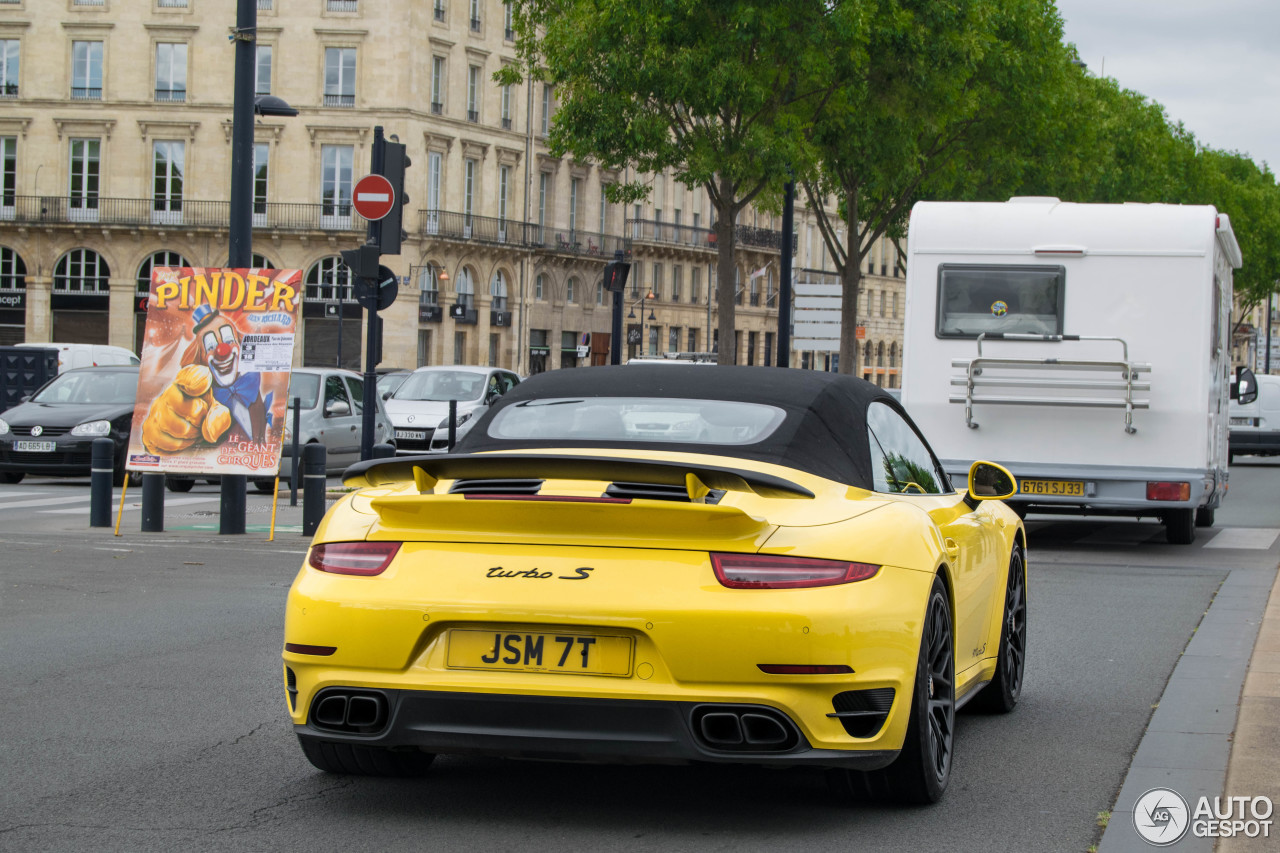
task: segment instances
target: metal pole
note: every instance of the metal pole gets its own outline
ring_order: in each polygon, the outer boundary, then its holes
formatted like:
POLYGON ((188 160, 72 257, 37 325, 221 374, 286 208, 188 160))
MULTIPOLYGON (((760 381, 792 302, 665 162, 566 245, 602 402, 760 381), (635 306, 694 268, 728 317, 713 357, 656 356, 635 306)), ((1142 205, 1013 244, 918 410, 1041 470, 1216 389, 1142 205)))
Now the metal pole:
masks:
MULTIPOLYGON (((623 321, 622 312, 624 301, 623 291, 619 289, 612 292, 611 342, 610 349, 610 364, 615 365, 621 364, 622 341, 623 331, 623 321)), ((615 253, 615 262, 623 262, 625 253, 619 248, 615 253)))
POLYGON ((1269 375, 1271 372, 1271 349, 1272 327, 1272 310, 1274 294, 1268 294, 1267 302, 1268 301, 1266 317, 1266 336, 1264 362, 1264 373, 1269 375))
POLYGON ((786 184, 782 217, 782 246, 780 266, 780 280, 778 318, 779 325, 777 363, 779 367, 789 367, 791 340, 791 322, 793 247, 795 182, 790 181, 786 184))
POLYGON ((291 449, 290 496, 290 506, 297 506, 298 498, 298 492, 301 476, 300 435, 300 397, 293 397, 291 401, 292 411, 291 449))
MULTIPOLYGON (((229 247, 228 264, 229 268, 245 268, 251 266, 252 248, 252 209, 254 86, 255 47, 257 8, 256 0, 237 0, 237 17, 234 37, 236 46, 235 58, 230 205, 229 216, 229 247)), ((222 475, 220 487, 220 534, 244 534, 245 528, 247 478, 243 475, 222 475)))
POLYGON ((337 342, 338 346, 336 367, 342 368, 343 340, 344 312, 340 293, 337 302, 338 334, 338 338, 337 342))
POLYGON ((164 532, 164 497, 165 475, 161 473, 144 473, 142 477, 142 499, 141 532, 164 532))
MULTIPOLYGON (((373 458, 375 416, 377 411, 376 370, 380 348, 378 339, 380 331, 377 307, 376 286, 370 289, 375 293, 364 307, 367 319, 365 360, 363 378, 363 409, 360 448, 362 461, 373 458)), ((383 127, 379 125, 374 127, 374 138, 371 154, 371 173, 382 174, 385 166, 385 148, 383 127)), ((368 223, 367 242, 381 244, 381 221, 368 223)))
POLYGON ((310 443, 305 446, 303 452, 304 480, 303 493, 303 522, 302 535, 313 535, 325 513, 325 501, 327 452, 324 444, 310 443))
POLYGON ((451 453, 456 442, 457 424, 457 400, 450 399, 448 405, 448 431, 447 450, 451 453))

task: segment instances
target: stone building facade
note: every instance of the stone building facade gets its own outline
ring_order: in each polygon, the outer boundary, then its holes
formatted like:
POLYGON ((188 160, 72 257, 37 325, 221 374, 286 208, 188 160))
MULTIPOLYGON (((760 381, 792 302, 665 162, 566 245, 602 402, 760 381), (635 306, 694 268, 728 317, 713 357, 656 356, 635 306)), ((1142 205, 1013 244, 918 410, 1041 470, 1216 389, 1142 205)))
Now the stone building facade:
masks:
MULTIPOLYGON (((613 303, 602 287, 602 266, 620 250, 633 264, 624 304, 627 354, 707 350, 717 347, 714 296, 716 253, 707 195, 660 175, 642 176, 654 189, 644 205, 608 204, 603 186, 637 177, 550 155, 545 139, 556 106, 555 89, 538 82, 503 89, 492 80, 496 69, 518 60, 504 3, 491 0, 257 0, 255 92, 279 97, 300 112, 296 117, 257 117, 254 128, 253 252, 255 265, 302 269, 307 287, 297 363, 361 365, 363 325, 339 251, 362 244, 367 226, 351 207, 351 185, 369 170, 374 126, 406 145, 409 159, 403 252, 382 259, 401 279, 398 300, 384 312, 383 366, 461 363, 501 365, 524 373, 607 362, 613 303)), ((141 350, 149 272, 154 265, 224 266, 227 261, 234 41, 237 0, 0 0, 0 340, 102 342, 141 350)), ((776 363, 778 263, 782 242, 777 215, 748 210, 738 223, 736 360, 744 364, 776 363)), ((868 377, 894 386, 901 349, 902 277, 888 244, 872 251, 867 320, 868 377)), ((831 268, 802 203, 796 214, 796 268, 831 268)), ((795 353, 792 365, 828 369, 827 353, 795 353)))

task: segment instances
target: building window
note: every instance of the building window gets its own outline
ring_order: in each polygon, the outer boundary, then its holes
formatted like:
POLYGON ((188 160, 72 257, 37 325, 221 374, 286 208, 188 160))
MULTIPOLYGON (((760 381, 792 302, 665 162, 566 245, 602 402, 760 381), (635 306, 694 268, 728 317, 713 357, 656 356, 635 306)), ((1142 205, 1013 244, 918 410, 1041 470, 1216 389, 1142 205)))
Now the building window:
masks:
POLYGON ((886 291, 881 290, 879 296, 879 316, 883 319, 886 315, 886 291))
POLYGON ((440 193, 442 173, 442 155, 438 152, 428 152, 427 169, 427 185, 426 218, 424 225, 428 234, 436 234, 439 230, 440 208, 440 193))
POLYGON ((892 295, 892 317, 896 320, 899 316, 899 294, 895 291, 892 295))
POLYGON ((510 84, 501 86, 501 124, 503 129, 511 129, 512 125, 511 114, 511 88, 510 84))
POLYGON ((689 352, 698 352, 698 330, 694 328, 690 328, 688 334, 688 343, 687 347, 689 352))
POLYGON ((552 89, 550 85, 544 85, 542 93, 541 135, 546 136, 549 132, 550 115, 552 99, 552 89))
POLYGON ((690 301, 696 303, 700 301, 701 281, 701 270, 697 267, 692 267, 691 272, 690 301))
POLYGON ((671 301, 676 302, 680 302, 683 286, 683 269, 681 265, 673 265, 673 272, 671 301))
POLYGON ((462 305, 468 310, 474 309, 474 285, 471 271, 469 267, 464 267, 459 273, 457 279, 457 302, 462 305))
POLYGON ((537 214, 538 234, 535 242, 540 243, 545 242, 543 229, 545 229, 549 175, 545 172, 539 172, 539 183, 537 209, 537 214))
POLYGON ((419 274, 418 283, 420 294, 419 301, 422 306, 430 307, 439 306, 439 292, 438 287, 439 273, 433 264, 429 264, 422 268, 419 274))
POLYGON ((253 197, 254 225, 266 225, 265 218, 267 210, 268 167, 269 151, 269 143, 254 143, 253 197))
POLYGON ((508 0, 504 0, 504 38, 509 41, 514 41, 515 37, 513 22, 513 12, 512 3, 508 0))
MULTIPOLYGON (((348 220, 351 212, 352 190, 353 147, 345 145, 322 145, 322 217, 335 217, 348 220)), ((343 223, 336 221, 329 221, 326 227, 343 227, 343 223)))
POLYGON ((434 18, 436 21, 443 22, 446 20, 446 9, 445 0, 435 0, 434 7, 434 18))
POLYGON ((480 0, 471 0, 470 5, 470 27, 473 32, 480 32, 481 28, 480 5, 480 0))
POLYGON ((476 160, 468 158, 464 162, 464 206, 465 224, 468 228, 472 225, 474 189, 476 166, 476 160))
POLYGON ((455 331, 454 338, 454 347, 453 360, 454 364, 465 364, 467 360, 465 356, 466 346, 466 333, 463 331, 455 331))
POLYGON ((25 282, 26 268, 21 256, 8 247, 0 247, 0 292, 13 293, 19 291, 25 291, 25 282))
POLYGON ((431 82, 432 92, 431 113, 438 115, 443 113, 444 102, 446 61, 444 57, 438 56, 433 56, 432 65, 432 78, 431 82))
POLYGON ((315 302, 348 302, 355 301, 352 290, 353 280, 352 272, 337 254, 322 258, 309 269, 305 281, 305 300, 315 302))
POLYGON ((603 235, 608 233, 607 223, 608 203, 606 188, 607 184, 601 183, 600 190, 599 225, 598 230, 603 235))
POLYGON ((768 366, 773 364, 774 332, 766 332, 764 342, 764 358, 763 365, 768 366))
POLYGON ((468 69, 467 112, 467 120, 474 123, 479 121, 479 80, 481 70, 479 66, 471 65, 468 69))
POLYGON ((577 277, 571 277, 567 280, 566 287, 566 303, 573 303, 576 301, 577 277))
POLYGON ((272 59, 273 49, 271 45, 255 44, 255 94, 264 95, 271 93, 272 59))
POLYGON ((20 43, 17 39, 5 39, 0 41, 0 97, 9 98, 16 98, 19 93, 20 43))
POLYGON ((71 139, 69 143, 70 159, 69 188, 69 207, 72 219, 89 219, 96 218, 98 204, 100 161, 100 139, 71 139))
POLYGON ((496 333, 490 333, 489 340, 488 366, 494 367, 498 366, 498 356, 500 344, 500 334, 496 333))
POLYGON ((354 48, 330 48, 325 49, 324 107, 355 107, 356 52, 354 48))
POLYGON ((430 357, 432 338, 432 330, 428 329, 423 329, 418 332, 418 341, 417 366, 424 366, 430 364, 430 357))
MULTIPOLYGON (((570 190, 569 219, 569 227, 571 235, 575 235, 578 224, 578 209, 582 180, 578 178, 571 179, 570 190)), ((573 241, 576 242, 576 236, 573 241)))
POLYGON ((539 273, 535 279, 535 291, 534 289, 535 300, 540 301, 545 301, 545 274, 539 273))
POLYGON ((0 203, 3 207, 11 210, 16 202, 16 153, 17 137, 0 137, 0 181, 0 191, 3 197, 0 203))
POLYGON ((73 64, 72 73, 71 96, 72 100, 102 100, 102 69, 103 43, 99 41, 74 41, 72 47, 73 64))
POLYGON ((752 331, 748 333, 748 348, 746 356, 746 362, 748 366, 754 366, 756 363, 756 352, 758 344, 758 332, 752 331))
POLYGON ((668 352, 679 352, 680 344, 681 331, 680 327, 670 327, 668 335, 668 352))
POLYGON ((187 61, 188 46, 184 43, 157 43, 156 48, 155 71, 155 101, 182 102, 186 101, 187 61))
POLYGON ((153 143, 153 197, 152 216, 153 222, 165 222, 180 221, 182 207, 185 146, 182 141, 158 140, 153 143))
POLYGON ((499 167, 498 208, 498 212, 500 221, 505 223, 507 216, 507 208, 509 192, 510 170, 509 166, 504 165, 499 167))
POLYGON ((663 300, 663 268, 661 262, 654 262, 652 269, 652 288, 653 300, 663 300))
POLYGON ((603 280, 602 279, 596 283, 596 299, 595 301, 597 306, 603 306, 605 303, 605 292, 603 280))
POLYGON ((160 251, 151 255, 140 265, 136 279, 136 293, 140 298, 149 296, 153 269, 159 267, 179 268, 193 266, 190 262, 178 252, 166 251, 160 251))
POLYGON ((326 7, 327 11, 353 13, 358 11, 358 0, 327 0, 326 7))
POLYGON ((61 257, 55 267, 52 290, 56 293, 108 295, 110 272, 108 264, 99 254, 91 250, 82 248, 72 250, 61 257))
POLYGON ((490 284, 491 308, 495 311, 506 311, 508 306, 508 296, 506 280, 503 272, 498 269, 494 274, 490 284))

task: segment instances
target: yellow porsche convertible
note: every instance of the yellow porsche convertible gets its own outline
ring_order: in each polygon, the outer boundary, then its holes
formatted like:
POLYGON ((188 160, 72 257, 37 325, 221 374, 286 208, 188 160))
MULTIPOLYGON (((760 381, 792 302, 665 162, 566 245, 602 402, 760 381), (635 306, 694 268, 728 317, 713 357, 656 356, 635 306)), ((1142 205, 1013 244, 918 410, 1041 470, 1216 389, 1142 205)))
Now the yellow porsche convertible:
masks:
POLYGON ((627 762, 727 762, 824 767, 845 794, 913 802, 937 801, 953 770, 955 710, 969 701, 999 713, 1014 708, 1023 683, 1026 641, 1025 531, 1019 517, 999 500, 1017 491, 1012 475, 996 464, 975 462, 965 489, 954 489, 923 437, 893 397, 865 381, 829 373, 762 367, 671 368, 632 365, 556 371, 534 377, 503 396, 448 455, 371 460, 348 468, 344 481, 356 487, 324 517, 288 598, 283 657, 288 708, 305 756, 320 770, 345 774, 417 775, 440 753, 627 762))

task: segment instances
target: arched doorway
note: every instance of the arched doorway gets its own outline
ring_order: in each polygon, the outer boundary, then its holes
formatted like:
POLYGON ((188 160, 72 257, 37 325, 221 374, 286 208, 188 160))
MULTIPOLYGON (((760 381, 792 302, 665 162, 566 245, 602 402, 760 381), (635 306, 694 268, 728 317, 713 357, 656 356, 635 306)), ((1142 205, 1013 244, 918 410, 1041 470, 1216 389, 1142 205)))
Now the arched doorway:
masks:
POLYGON ((55 264, 51 299, 52 319, 52 341, 59 343, 88 343, 105 345, 109 343, 109 287, 110 269, 105 259, 95 251, 83 247, 67 251, 55 264))

